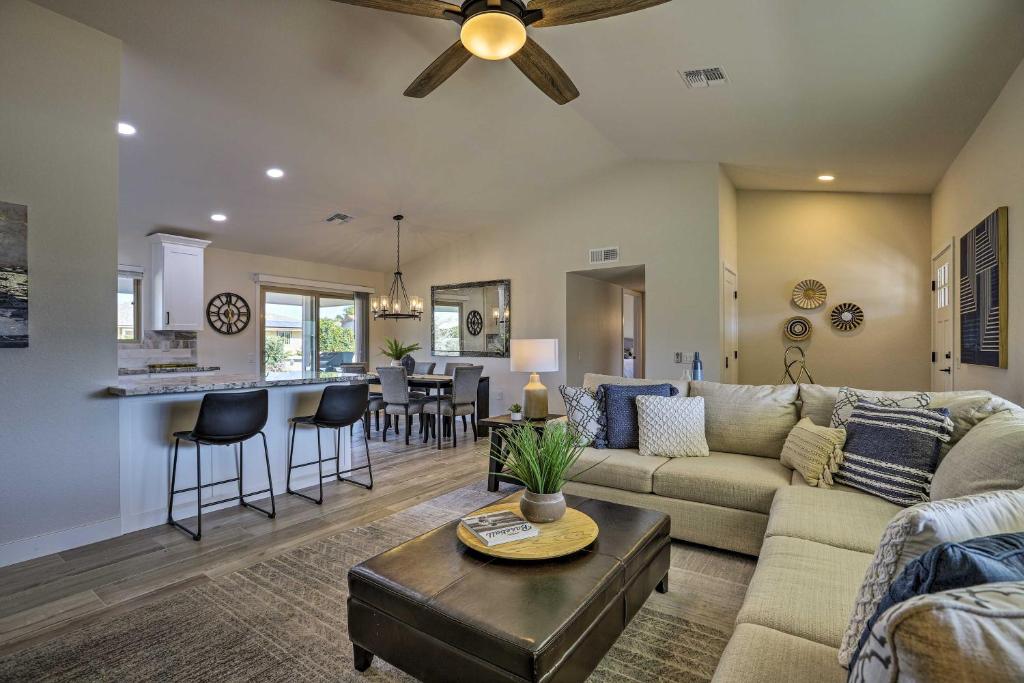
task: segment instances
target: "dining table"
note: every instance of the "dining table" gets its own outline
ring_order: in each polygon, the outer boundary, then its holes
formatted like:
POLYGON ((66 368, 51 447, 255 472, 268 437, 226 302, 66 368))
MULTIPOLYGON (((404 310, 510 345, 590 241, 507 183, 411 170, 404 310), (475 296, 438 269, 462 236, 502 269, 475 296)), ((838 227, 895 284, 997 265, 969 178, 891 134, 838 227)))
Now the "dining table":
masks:
MULTIPOLYGON (((450 389, 454 380, 453 376, 440 374, 409 374, 407 380, 410 388, 426 389, 429 397, 429 390, 435 390, 438 412, 441 416, 441 406, 445 389, 450 389)), ((490 416, 489 405, 489 378, 482 375, 478 384, 476 406, 475 405, 477 422, 490 416)), ((379 376, 374 372, 366 373, 370 385, 380 385, 379 376)), ((477 433, 478 437, 486 437, 489 433, 489 428, 478 425, 477 433)), ((443 438, 437 437, 437 444, 438 451, 442 448, 443 438)), ((454 419, 452 427, 454 430, 454 419)))

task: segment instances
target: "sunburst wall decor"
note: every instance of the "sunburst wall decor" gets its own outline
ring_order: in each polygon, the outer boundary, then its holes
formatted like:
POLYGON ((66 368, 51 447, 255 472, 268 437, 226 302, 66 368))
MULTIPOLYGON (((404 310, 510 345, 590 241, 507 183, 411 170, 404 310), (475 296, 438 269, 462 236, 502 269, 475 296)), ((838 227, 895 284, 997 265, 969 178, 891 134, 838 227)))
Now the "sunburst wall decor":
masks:
POLYGON ((832 326, 836 329, 842 331, 850 331, 859 327, 864 322, 864 314, 862 309, 858 305, 848 302, 837 304, 832 310, 830 316, 832 326))
POLYGON ((827 298, 827 290, 824 284, 819 281, 812 279, 805 279, 797 284, 794 288, 792 294, 792 300, 800 308, 809 310, 817 308, 824 304, 827 298))

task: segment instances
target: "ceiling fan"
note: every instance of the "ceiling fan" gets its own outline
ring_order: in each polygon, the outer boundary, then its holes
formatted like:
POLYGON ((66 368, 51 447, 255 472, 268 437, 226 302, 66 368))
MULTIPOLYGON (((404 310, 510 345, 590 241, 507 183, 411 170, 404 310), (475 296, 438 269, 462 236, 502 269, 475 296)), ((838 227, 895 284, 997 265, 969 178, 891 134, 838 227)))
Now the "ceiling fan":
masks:
POLYGON ((579 92, 569 77, 547 52, 528 36, 526 30, 528 26, 537 28, 570 24, 600 19, 641 10, 664 3, 670 0, 532 0, 527 6, 527 0, 464 0, 459 4, 442 0, 334 0, 347 4, 388 11, 453 21, 461 26, 460 38, 417 77, 404 93, 408 97, 424 98, 450 77, 474 55, 487 60, 510 59, 534 84, 559 105, 564 105, 579 96, 579 92))

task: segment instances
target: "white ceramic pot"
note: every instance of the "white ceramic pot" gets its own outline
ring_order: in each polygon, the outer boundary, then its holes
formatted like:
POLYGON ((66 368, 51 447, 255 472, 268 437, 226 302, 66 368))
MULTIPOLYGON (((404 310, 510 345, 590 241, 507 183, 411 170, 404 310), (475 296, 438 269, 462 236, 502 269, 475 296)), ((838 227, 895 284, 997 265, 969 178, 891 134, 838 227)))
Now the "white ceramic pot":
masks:
POLYGON ((393 360, 389 363, 391 367, 402 367, 402 362, 399 360, 393 360))
POLYGON ((521 421, 523 418, 523 413, 519 412, 520 413, 511 413, 511 420, 516 421, 521 421))

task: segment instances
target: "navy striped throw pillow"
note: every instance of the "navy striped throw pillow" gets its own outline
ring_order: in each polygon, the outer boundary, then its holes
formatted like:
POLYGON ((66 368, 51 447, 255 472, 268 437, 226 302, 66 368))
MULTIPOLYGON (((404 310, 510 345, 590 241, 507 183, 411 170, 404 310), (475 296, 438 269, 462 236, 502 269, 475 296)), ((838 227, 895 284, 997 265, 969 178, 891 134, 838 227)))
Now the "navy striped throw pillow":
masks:
POLYGON ((834 478, 835 482, 857 488, 904 507, 929 500, 931 480, 937 466, 941 444, 949 441, 953 426, 947 409, 901 408, 880 406, 864 401, 858 401, 846 425, 847 437, 844 449, 844 460, 834 478))

